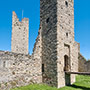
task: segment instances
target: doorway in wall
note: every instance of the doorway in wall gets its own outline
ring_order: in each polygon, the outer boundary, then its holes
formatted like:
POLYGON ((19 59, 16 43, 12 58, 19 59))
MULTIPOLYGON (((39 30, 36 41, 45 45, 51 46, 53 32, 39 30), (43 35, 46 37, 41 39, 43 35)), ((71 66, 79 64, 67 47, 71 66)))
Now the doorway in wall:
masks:
MULTIPOLYGON (((66 54, 64 57, 64 71, 70 71, 70 61, 68 56, 66 54)), ((70 74, 66 74, 65 72, 65 84, 66 86, 70 85, 71 78, 70 80, 70 74)))

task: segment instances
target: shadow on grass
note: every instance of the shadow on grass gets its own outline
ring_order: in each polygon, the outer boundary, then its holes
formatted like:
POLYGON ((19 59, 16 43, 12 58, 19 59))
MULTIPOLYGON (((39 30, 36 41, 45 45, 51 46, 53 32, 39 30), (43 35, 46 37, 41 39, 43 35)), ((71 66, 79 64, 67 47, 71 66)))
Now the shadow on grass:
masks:
POLYGON ((69 86, 77 89, 87 90, 90 90, 90 88, 81 86, 75 85, 73 85, 69 86))

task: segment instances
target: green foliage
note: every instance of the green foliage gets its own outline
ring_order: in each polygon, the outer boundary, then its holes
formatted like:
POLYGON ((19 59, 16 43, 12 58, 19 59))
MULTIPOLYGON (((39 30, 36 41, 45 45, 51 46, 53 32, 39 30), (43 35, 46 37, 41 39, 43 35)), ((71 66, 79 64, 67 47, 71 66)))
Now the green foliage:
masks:
POLYGON ((13 90, 90 90, 90 76, 83 76, 79 75, 81 76, 77 76, 76 80, 77 78, 77 82, 70 86, 67 86, 63 88, 58 89, 54 87, 50 87, 46 85, 42 85, 38 84, 40 85, 36 84, 30 85, 18 88, 14 89, 10 89, 13 90))

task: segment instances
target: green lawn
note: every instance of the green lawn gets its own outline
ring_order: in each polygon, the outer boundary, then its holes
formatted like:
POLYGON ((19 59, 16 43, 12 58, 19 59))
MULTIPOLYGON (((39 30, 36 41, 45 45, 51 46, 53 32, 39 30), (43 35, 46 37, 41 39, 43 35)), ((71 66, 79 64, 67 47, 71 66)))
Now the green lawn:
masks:
POLYGON ((77 82, 71 86, 67 86, 63 88, 58 89, 54 87, 50 87, 46 85, 39 85, 35 84, 33 85, 29 85, 27 86, 14 89, 10 89, 13 90, 90 90, 90 76, 77 76, 77 82))

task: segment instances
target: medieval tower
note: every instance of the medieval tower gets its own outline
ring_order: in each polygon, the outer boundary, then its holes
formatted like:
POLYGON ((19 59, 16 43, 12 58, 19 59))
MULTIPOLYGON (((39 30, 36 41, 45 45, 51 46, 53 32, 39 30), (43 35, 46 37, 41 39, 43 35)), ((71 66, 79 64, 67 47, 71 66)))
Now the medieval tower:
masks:
POLYGON ((40 26, 37 38, 34 46, 32 55, 30 55, 28 54, 29 38, 29 19, 27 18, 23 18, 21 22, 14 11, 12 17, 12 35, 11 48, 11 52, 5 51, 0 51, 0 90, 10 90, 10 88, 14 88, 16 86, 21 86, 28 85, 32 83, 39 83, 37 84, 43 83, 47 84, 51 86, 54 86, 58 88, 73 84, 75 81, 76 74, 78 73, 78 69, 82 68, 84 66, 85 70, 84 71, 86 72, 90 65, 88 62, 87 64, 89 65, 83 65, 85 64, 85 61, 86 62, 84 58, 80 53, 80 48, 79 43, 76 42, 74 36, 74 1, 72 0, 40 0, 40 26), (11 83, 15 83, 14 85, 11 83), (82 59, 84 62, 81 61, 82 59), (80 64, 84 64, 82 65, 80 65, 80 64), (80 67, 77 66, 79 65, 80 67))
POLYGON ((70 75, 65 73, 65 71, 76 72, 78 71, 78 52, 79 52, 78 48, 78 44, 74 39, 74 1, 72 0, 40 0, 40 20, 42 29, 41 33, 42 37, 42 61, 43 75, 43 79, 42 79, 44 83, 49 84, 52 86, 57 86, 59 88, 64 86, 67 85, 71 84, 75 82, 75 75, 70 75))
POLYGON ((19 53, 28 54, 28 48, 29 34, 29 19, 27 18, 22 19, 21 23, 17 17, 16 13, 14 12, 13 11, 12 22, 12 36, 11 49, 12 52, 19 53))

